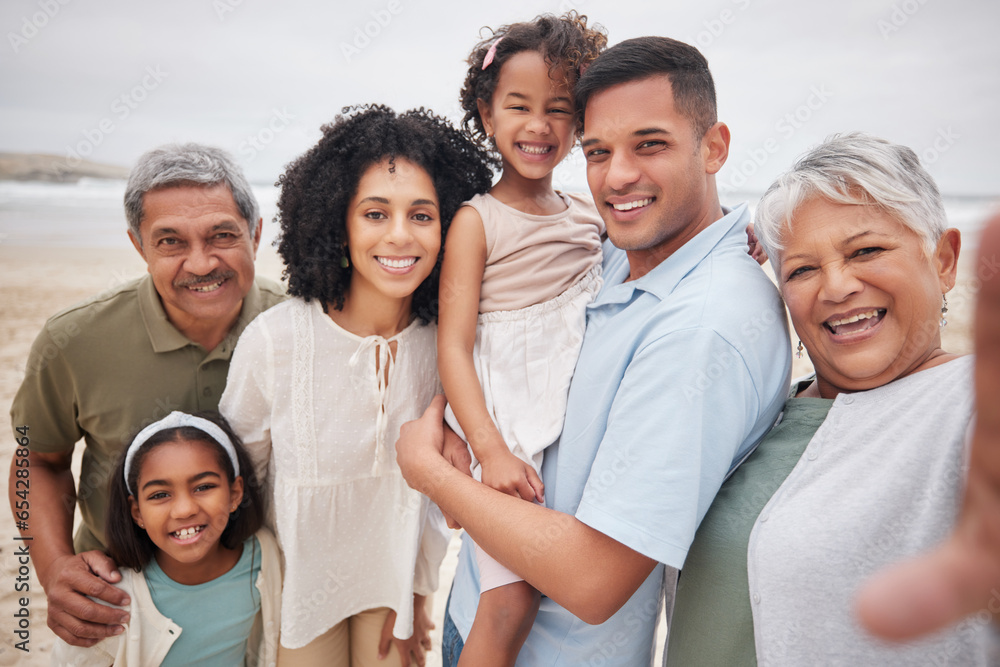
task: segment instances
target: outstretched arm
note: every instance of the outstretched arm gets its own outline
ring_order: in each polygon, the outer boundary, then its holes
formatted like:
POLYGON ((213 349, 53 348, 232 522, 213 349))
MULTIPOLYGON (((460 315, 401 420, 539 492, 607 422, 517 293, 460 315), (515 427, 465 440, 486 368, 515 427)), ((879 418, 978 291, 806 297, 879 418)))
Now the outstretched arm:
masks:
POLYGON ((996 269, 1000 260, 1000 219, 1000 215, 988 223, 983 233, 977 267, 994 267, 990 277, 983 280, 976 307, 974 337, 976 356, 975 368, 976 422, 972 440, 970 468, 964 501, 958 524, 948 541, 928 555, 894 567, 878 576, 863 589, 858 600, 858 612, 864 625, 875 634, 890 639, 901 640, 923 634, 955 622, 966 615, 985 609, 995 622, 1000 622, 1000 600, 995 596, 1000 588, 1000 399, 1000 276, 996 269))
POLYGON ((504 565, 585 622, 600 623, 611 617, 632 595, 655 567, 656 562, 579 521, 575 517, 531 503, 526 503, 476 482, 450 465, 441 455, 443 440, 442 418, 444 399, 438 396, 420 419, 403 425, 397 447, 397 461, 410 486, 430 497, 442 510, 456 519, 477 543, 504 565))
POLYGON ((481 218, 473 208, 465 206, 456 214, 448 232, 441 275, 439 301, 438 356, 439 372, 444 389, 463 431, 482 466, 482 479, 485 484, 509 494, 532 500, 543 500, 542 483, 534 469, 511 454, 488 411, 473 361, 481 287, 487 255, 486 240, 481 218))

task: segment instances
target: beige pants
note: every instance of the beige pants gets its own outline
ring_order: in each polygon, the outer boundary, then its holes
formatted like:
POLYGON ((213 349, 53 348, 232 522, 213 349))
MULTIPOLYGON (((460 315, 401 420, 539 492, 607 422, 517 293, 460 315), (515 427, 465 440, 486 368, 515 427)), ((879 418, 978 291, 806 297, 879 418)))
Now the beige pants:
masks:
POLYGON ((289 649, 279 644, 277 658, 278 666, 367 667, 397 667, 401 664, 398 651, 392 642, 387 657, 383 660, 378 660, 378 645, 385 620, 389 612, 389 608, 378 608, 359 613, 342 621, 303 647, 296 649, 289 649))

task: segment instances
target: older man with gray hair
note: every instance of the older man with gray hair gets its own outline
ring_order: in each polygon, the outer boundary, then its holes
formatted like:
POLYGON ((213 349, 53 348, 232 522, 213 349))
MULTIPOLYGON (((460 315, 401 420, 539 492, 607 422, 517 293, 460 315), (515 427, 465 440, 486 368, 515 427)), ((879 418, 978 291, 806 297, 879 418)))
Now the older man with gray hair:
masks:
MULTIPOLYGON (((115 605, 129 604, 126 594, 108 583, 120 580, 114 563, 103 554, 107 480, 121 451, 136 430, 174 410, 192 411, 216 409, 224 388, 231 356, 239 334, 253 318, 285 297, 280 284, 254 276, 254 262, 263 224, 250 185, 232 158, 222 150, 195 144, 162 146, 141 156, 130 175, 124 199, 130 240, 146 262, 149 273, 50 317, 31 349, 25 377, 10 408, 13 426, 28 429, 32 520, 26 531, 39 579, 48 596, 48 627, 69 643, 86 647, 120 631, 128 612, 91 601, 87 596, 115 605), (79 485, 69 469, 75 445, 82 437, 85 445, 79 485), (72 538, 74 505, 79 501, 83 521, 72 538)), ((16 504, 13 463, 8 486, 12 509, 16 504)))

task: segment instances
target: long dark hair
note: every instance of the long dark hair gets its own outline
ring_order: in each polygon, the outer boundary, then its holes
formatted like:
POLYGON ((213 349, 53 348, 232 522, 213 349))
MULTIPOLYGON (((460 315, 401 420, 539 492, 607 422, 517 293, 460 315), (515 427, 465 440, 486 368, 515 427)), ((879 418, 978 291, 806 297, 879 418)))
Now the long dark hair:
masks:
MULTIPOLYGON (((235 472, 228 455, 221 445, 205 432, 195 427, 186 426, 161 430, 148 439, 134 455, 127 485, 124 476, 125 459, 128 448, 122 451, 109 484, 109 500, 106 519, 106 537, 108 554, 117 564, 139 571, 155 556, 157 548, 146 532, 134 522, 131 512, 129 488, 136 488, 144 459, 156 447, 184 440, 203 443, 211 447, 230 484, 235 481, 235 472)), ((227 549, 234 549, 259 530, 263 523, 264 511, 263 492, 256 478, 252 464, 240 440, 223 417, 216 412, 200 412, 195 414, 219 426, 229 438, 234 447, 244 484, 243 497, 238 508, 230 517, 220 541, 227 549)))

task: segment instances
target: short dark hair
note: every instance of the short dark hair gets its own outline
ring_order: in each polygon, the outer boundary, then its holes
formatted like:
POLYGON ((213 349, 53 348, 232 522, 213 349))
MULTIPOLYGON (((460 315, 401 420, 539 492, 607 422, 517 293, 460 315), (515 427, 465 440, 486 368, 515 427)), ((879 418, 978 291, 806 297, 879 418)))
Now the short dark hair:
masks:
MULTIPOLYGON (((235 479, 235 472, 228 455, 220 444, 203 430, 190 426, 183 426, 159 431, 142 444, 134 456, 127 486, 124 477, 125 460, 128 448, 123 449, 109 484, 109 499, 106 520, 106 538, 108 555, 119 565, 139 571, 154 557, 157 549, 145 530, 136 525, 132 517, 128 488, 137 488, 139 474, 145 457, 158 446, 183 440, 201 442, 211 445, 220 466, 225 472, 231 485, 235 479)), ((225 419, 218 412, 205 412, 193 413, 219 426, 232 442, 243 479, 243 497, 236 512, 230 515, 229 521, 221 536, 221 542, 227 549, 234 549, 259 530, 263 524, 265 510, 264 501, 265 493, 256 477, 253 466, 241 442, 225 419)))
MULTIPOLYGON (((366 169, 385 160, 406 159, 423 169, 430 176, 437 194, 441 219, 442 245, 452 218, 462 204, 473 196, 488 191, 492 181, 492 172, 485 152, 446 120, 423 108, 398 114, 388 107, 377 105, 344 109, 334 122, 322 127, 323 136, 314 147, 290 164, 279 180, 278 219, 281 229, 278 250, 285 263, 284 275, 288 280, 288 293, 306 300, 318 299, 326 313, 328 305, 342 310, 352 274, 351 267, 342 267, 340 262, 347 242, 347 208, 366 169)), ((412 312, 424 322, 436 321, 441 252, 432 271, 413 294, 412 312)))
POLYGON ((467 60, 469 66, 460 96, 460 103, 464 112, 462 124, 468 134, 484 145, 488 143, 485 129, 479 114, 477 100, 481 99, 486 103, 491 103, 503 63, 518 53, 526 51, 538 52, 549 67, 550 77, 555 78, 560 68, 565 67, 566 84, 572 89, 581 74, 598 56, 607 44, 607 37, 601 25, 587 26, 587 16, 571 11, 559 17, 544 13, 530 21, 504 25, 474 47, 467 60), (495 44, 494 58, 484 69, 483 65, 486 56, 495 44))
POLYGON ((574 91, 577 108, 585 122, 586 105, 592 95, 616 85, 659 75, 668 75, 676 107, 681 114, 691 120, 697 138, 701 138, 717 121, 717 104, 714 83, 706 58, 694 47, 671 38, 650 36, 626 40, 610 48, 598 57, 581 77, 574 91))

